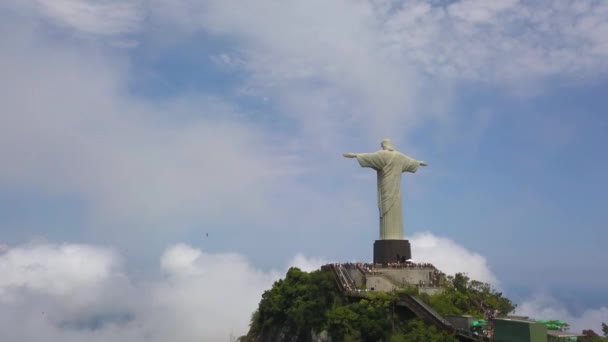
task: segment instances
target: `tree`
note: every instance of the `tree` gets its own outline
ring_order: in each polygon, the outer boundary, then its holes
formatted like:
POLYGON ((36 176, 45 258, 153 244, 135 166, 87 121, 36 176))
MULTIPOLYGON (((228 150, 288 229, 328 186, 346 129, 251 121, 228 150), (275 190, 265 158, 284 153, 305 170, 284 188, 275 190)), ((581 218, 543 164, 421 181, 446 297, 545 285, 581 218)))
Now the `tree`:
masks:
POLYGON ((254 337, 261 335, 266 328, 279 327, 286 329, 291 335, 307 334, 312 330, 320 331, 326 324, 327 318, 326 314, 339 296, 334 284, 331 273, 320 271, 308 273, 296 268, 290 268, 287 273, 285 279, 277 280, 271 289, 264 292, 257 311, 252 317, 250 331, 254 337))
POLYGON ((328 319, 328 328, 333 340, 340 341, 345 341, 354 335, 360 333, 356 325, 359 320, 359 314, 353 310, 353 306, 339 306, 330 310, 327 315, 328 319))
POLYGON ((507 298, 503 297, 502 293, 494 290, 489 284, 469 279, 469 277, 462 273, 458 273, 454 276, 448 276, 446 284, 446 288, 444 292, 436 296, 421 295, 420 297, 437 311, 440 315, 456 314, 454 315, 467 314, 478 316, 483 316, 485 309, 489 309, 496 310, 504 315, 512 312, 516 306, 507 298))
POLYGON ((447 279, 445 291, 441 294, 432 296, 419 292, 415 289, 406 289, 392 293, 376 292, 366 293, 365 297, 352 302, 353 298, 343 297, 336 286, 333 274, 327 271, 304 272, 297 268, 290 268, 284 278, 275 282, 271 288, 263 293, 258 309, 252 315, 249 333, 240 340, 245 341, 276 340, 286 336, 298 341, 310 339, 310 331, 320 332, 327 329, 333 341, 339 342, 362 341, 414 341, 449 342, 456 341, 455 337, 421 321, 406 321, 395 316, 394 304, 399 296, 404 294, 417 295, 441 314, 470 314, 482 317, 486 308, 498 310, 504 314, 510 313, 516 307, 511 301, 485 283, 473 280, 461 273, 447 279))
POLYGON ((584 342, 608 342, 608 326, 604 323, 603 322, 601 326, 602 328, 602 332, 604 335, 604 337, 602 337, 594 331, 590 329, 584 330, 583 329, 582 333, 585 337, 580 338, 579 341, 584 342))
POLYGON ((386 340, 389 336, 391 332, 392 316, 392 304, 396 299, 396 295, 388 293, 378 292, 368 294, 358 302, 342 306, 332 308, 327 315, 329 321, 328 330, 335 341, 347 341, 355 336, 359 336, 359 340, 370 341, 386 340))
POLYGON ((360 319, 358 325, 363 340, 370 341, 384 340, 388 336, 387 332, 391 332, 392 314, 392 305, 396 298, 394 295, 381 292, 376 293, 371 293, 364 299, 362 299, 357 307, 360 319))
POLYGON ((457 342, 458 340, 455 336, 439 330, 434 326, 428 325, 420 320, 412 320, 403 327, 402 332, 392 335, 389 341, 392 342, 457 342))

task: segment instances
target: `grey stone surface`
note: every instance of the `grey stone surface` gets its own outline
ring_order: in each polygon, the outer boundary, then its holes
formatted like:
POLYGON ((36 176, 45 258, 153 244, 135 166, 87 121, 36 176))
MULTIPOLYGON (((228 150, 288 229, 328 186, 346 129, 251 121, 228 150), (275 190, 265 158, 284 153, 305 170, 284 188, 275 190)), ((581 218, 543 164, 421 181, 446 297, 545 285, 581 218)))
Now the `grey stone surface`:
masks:
POLYGON ((374 274, 372 275, 366 275, 366 288, 372 291, 389 292, 399 288, 397 285, 385 276, 381 274, 374 274))
POLYGON ((365 278, 363 274, 359 269, 355 268, 347 268, 346 270, 349 275, 354 282, 356 287, 359 288, 363 288, 365 285, 365 278))
POLYGON ((366 288, 372 290, 377 291, 390 292, 396 289, 411 287, 416 287, 420 293, 425 293, 431 295, 442 293, 445 289, 438 285, 431 285, 430 280, 429 269, 399 269, 375 268, 374 273, 365 275, 366 284, 366 288))
POLYGON ((404 172, 416 172, 419 166, 427 166, 426 162, 416 160, 400 152, 396 151, 389 139, 384 139, 381 143, 382 150, 372 153, 347 153, 343 154, 344 157, 357 159, 361 167, 367 167, 376 170, 377 174, 377 182, 378 204, 380 220, 380 235, 379 239, 403 239, 403 227, 401 193, 401 174, 404 172))

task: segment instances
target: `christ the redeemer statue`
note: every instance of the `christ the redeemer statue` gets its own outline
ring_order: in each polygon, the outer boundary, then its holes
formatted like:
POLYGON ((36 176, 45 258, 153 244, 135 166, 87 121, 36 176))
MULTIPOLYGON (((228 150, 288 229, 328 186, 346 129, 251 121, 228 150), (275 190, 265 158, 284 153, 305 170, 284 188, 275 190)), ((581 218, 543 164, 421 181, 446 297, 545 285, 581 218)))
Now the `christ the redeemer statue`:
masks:
POLYGON ((357 159, 361 167, 368 167, 377 171, 377 184, 378 204, 380 220, 380 240, 403 240, 403 221, 402 217, 401 182, 401 174, 404 172, 416 172, 419 166, 427 166, 426 162, 416 160, 401 153, 396 151, 389 139, 385 139, 381 142, 382 150, 372 153, 345 153, 344 157, 357 159))

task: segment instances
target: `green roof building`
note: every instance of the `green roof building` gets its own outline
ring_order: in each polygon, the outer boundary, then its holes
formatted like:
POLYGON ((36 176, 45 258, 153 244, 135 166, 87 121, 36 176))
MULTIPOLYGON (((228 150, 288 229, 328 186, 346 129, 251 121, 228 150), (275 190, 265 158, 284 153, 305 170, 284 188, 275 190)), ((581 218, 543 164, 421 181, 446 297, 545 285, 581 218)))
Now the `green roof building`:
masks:
POLYGON ((534 321, 526 320, 503 318, 497 318, 493 320, 494 326, 494 336, 496 342, 547 342, 547 328, 546 324, 534 321))

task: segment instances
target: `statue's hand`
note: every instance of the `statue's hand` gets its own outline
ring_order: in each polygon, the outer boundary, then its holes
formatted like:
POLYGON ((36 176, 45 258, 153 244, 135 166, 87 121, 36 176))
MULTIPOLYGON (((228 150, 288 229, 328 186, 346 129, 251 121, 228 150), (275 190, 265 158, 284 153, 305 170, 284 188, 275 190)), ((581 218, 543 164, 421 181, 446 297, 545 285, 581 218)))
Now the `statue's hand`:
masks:
POLYGON ((419 164, 421 166, 428 166, 428 164, 426 162, 422 161, 420 161, 419 164))
POLYGON ((343 156, 347 158, 356 158, 357 154, 355 153, 344 153, 343 156))

